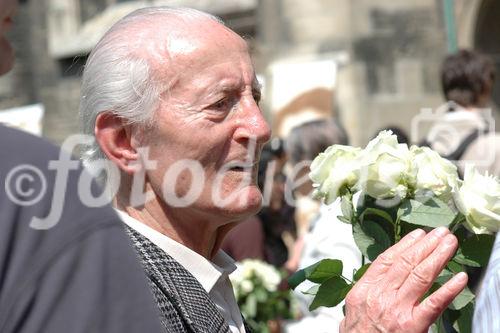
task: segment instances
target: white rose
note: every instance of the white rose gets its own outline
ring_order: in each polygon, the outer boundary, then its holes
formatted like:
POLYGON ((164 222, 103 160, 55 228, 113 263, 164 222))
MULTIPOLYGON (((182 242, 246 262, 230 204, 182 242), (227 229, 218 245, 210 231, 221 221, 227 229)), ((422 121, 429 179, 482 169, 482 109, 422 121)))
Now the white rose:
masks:
POLYGON ((356 187, 373 198, 383 199, 396 197, 405 198, 408 193, 410 188, 414 187, 415 177, 411 159, 411 155, 406 144, 398 144, 396 136, 390 131, 382 131, 376 138, 369 142, 362 154, 359 180, 356 187))
POLYGON ((269 291, 275 291, 281 281, 281 276, 278 270, 273 266, 259 260, 253 259, 246 259, 237 264, 237 269, 229 276, 234 287, 234 290, 237 291, 239 287, 243 293, 248 293, 252 291, 254 287, 254 283, 255 279, 260 280, 264 287, 269 291))
POLYGON ((324 199, 326 204, 332 203, 336 198, 340 196, 343 189, 352 187, 357 182, 359 173, 359 165, 358 158, 362 149, 348 146, 338 145, 333 145, 326 149, 325 152, 319 154, 313 161, 310 167, 311 171, 309 175, 315 188, 314 195, 324 199))
POLYGON ((240 285, 241 289, 244 294, 248 294, 253 291, 254 286, 253 285, 252 281, 248 280, 243 280, 240 285))
POLYGON ((416 172, 416 188, 417 192, 426 192, 430 191, 435 195, 439 197, 445 196, 449 197, 452 190, 456 185, 458 181, 458 175, 456 166, 452 163, 444 158, 440 157, 438 153, 427 147, 422 147, 412 146, 410 150, 413 157, 413 160, 416 172))
POLYGON ((272 266, 268 265, 265 266, 267 267, 263 267, 259 272, 259 275, 266 289, 270 291, 276 291, 278 286, 281 281, 281 276, 277 270, 272 266))
POLYGON ((454 191, 454 195, 455 203, 458 209, 466 218, 465 226, 471 231, 477 234, 483 233, 490 234, 500 231, 500 184, 497 178, 491 176, 479 174, 477 170, 470 165, 467 165, 464 174, 464 180, 462 185, 459 189, 454 191))

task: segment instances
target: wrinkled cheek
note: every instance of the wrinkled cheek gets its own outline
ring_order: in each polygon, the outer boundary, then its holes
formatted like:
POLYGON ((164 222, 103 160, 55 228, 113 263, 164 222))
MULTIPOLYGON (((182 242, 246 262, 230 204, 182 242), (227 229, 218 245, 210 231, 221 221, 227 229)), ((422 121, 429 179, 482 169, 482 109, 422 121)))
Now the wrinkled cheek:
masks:
POLYGON ((198 201, 204 192, 206 185, 203 169, 195 164, 191 165, 180 164, 174 164, 164 173, 161 188, 162 198, 169 206, 178 207, 186 207, 191 205, 198 201))
POLYGON ((175 195, 179 197, 184 197, 191 192, 198 192, 200 187, 203 187, 203 180, 200 180, 197 175, 184 169, 174 180, 175 182, 175 195))

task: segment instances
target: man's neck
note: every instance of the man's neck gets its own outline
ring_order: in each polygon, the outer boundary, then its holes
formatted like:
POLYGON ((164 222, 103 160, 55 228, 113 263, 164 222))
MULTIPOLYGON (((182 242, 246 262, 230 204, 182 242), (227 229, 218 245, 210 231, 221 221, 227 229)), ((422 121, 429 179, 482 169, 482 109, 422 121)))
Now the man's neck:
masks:
POLYGON ((155 198, 144 205, 139 207, 135 207, 121 203, 119 200, 115 200, 115 207, 148 226, 196 252, 208 259, 211 260, 220 248, 222 241, 225 236, 234 225, 234 223, 227 224, 222 226, 207 220, 201 220, 190 216, 188 208, 184 208, 182 212, 176 211, 176 209, 169 209, 165 207, 155 198))

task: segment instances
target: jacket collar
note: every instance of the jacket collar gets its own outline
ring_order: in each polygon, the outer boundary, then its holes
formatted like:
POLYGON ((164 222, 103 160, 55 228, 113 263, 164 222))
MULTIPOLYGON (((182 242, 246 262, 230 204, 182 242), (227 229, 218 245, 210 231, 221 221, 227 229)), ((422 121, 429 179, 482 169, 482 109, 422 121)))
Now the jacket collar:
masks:
POLYGON ((176 310, 193 332, 217 332, 230 333, 229 327, 208 294, 192 274, 170 256, 146 238, 131 228, 126 227, 128 233, 139 255, 146 273, 151 280, 169 299, 176 310))

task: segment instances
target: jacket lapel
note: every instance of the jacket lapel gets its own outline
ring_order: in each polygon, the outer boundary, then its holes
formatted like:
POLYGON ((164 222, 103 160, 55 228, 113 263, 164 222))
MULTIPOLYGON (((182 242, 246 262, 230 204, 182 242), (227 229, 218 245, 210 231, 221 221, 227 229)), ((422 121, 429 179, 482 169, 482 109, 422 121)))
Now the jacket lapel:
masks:
POLYGON ((146 273, 150 279, 155 284, 169 300, 178 313, 193 332, 213 332, 230 333, 228 325, 207 293, 192 274, 170 256, 142 235, 127 226, 126 229, 139 255, 146 273))

